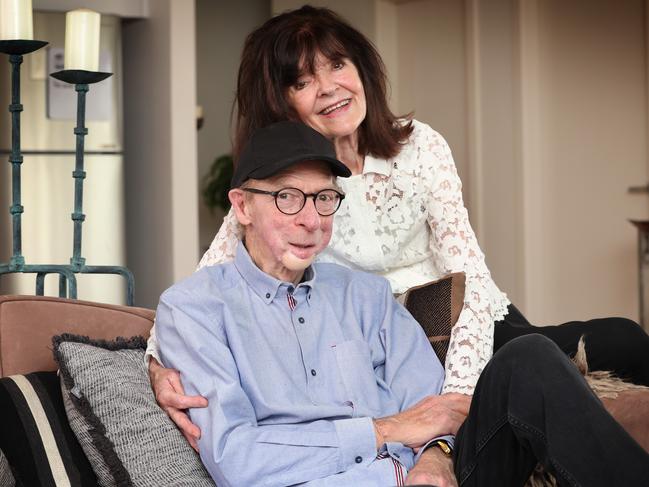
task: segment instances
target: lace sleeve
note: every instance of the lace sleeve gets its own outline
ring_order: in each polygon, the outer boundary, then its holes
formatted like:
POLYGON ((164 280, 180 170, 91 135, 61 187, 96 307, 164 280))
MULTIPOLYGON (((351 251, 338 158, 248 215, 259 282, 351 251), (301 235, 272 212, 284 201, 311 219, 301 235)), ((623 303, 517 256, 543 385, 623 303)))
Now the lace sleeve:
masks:
MULTIPOLYGON (((196 270, 199 270, 206 266, 214 265, 230 261, 234 259, 235 254, 238 242, 242 234, 242 229, 237 220, 233 210, 230 209, 209 248, 202 257, 196 270)), ((149 356, 160 362, 155 331, 155 322, 150 332, 150 336, 147 342, 147 349, 145 353, 145 363, 148 367, 149 356)))
POLYGON ((230 261, 234 259, 238 242, 242 235, 242 229, 237 220, 232 207, 224 219, 222 224, 218 232, 214 238, 209 248, 202 257, 198 265, 197 271, 206 266, 219 264, 230 261))
POLYGON ((472 394, 480 374, 492 354, 494 319, 490 286, 493 282, 485 263, 484 258, 468 219, 468 213, 462 200, 462 185, 449 147, 445 140, 431 129, 424 137, 424 142, 420 147, 420 156, 430 157, 432 163, 428 162, 430 189, 428 204, 428 217, 431 230, 430 246, 434 253, 435 265, 442 274, 463 271, 466 275, 464 307, 452 332, 445 365, 446 373, 444 392, 456 392, 472 394))

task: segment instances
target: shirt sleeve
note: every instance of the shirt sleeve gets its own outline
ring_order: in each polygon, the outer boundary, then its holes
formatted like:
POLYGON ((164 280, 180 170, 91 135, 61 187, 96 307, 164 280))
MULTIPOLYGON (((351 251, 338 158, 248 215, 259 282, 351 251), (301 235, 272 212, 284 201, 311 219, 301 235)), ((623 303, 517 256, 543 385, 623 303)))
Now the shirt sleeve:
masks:
POLYGON ((414 405, 425 397, 441 393, 444 380, 444 370, 432 348, 422 328, 407 310, 393 298, 389 283, 381 278, 384 284, 382 303, 385 303, 385 312, 376 319, 382 320, 379 336, 381 342, 379 351, 372 347, 380 364, 375 370, 378 377, 385 381, 387 387, 399 401, 399 412, 414 405), (381 353, 385 354, 382 361, 380 357, 381 353))
MULTIPOLYGON (((441 393, 444 380, 444 370, 421 327, 403 307, 392 297, 389 285, 386 281, 383 301, 387 307, 381 327, 380 336, 383 350, 385 354, 384 365, 377 369, 378 375, 383 378, 391 391, 399 401, 399 411, 404 411, 429 395, 437 395, 441 393)), ((443 435, 431 439, 422 450, 436 440, 444 439, 452 446, 454 442, 454 435, 443 435)), ((414 461, 420 457, 419 453, 414 461)))
POLYGON ((455 440, 455 436, 451 435, 445 435, 432 439, 422 446, 416 455, 414 461, 415 465, 419 460, 419 459, 425 450, 432 446, 433 443, 439 440, 443 440, 446 441, 451 449, 452 451, 454 448, 455 440))
POLYGON ((370 464, 376 456, 375 435, 371 418, 357 418, 334 420, 316 420, 311 422, 294 424, 258 424, 254 409, 240 382, 235 360, 227 344, 227 336, 221 325, 223 319, 227 319, 227 308, 222 307, 220 312, 210 314, 196 303, 201 300, 194 295, 186 296, 173 291, 163 294, 157 312, 157 334, 164 365, 180 370, 184 389, 189 394, 200 394, 208 399, 209 407, 190 410, 191 419, 201 428, 202 435, 199 444, 201 459, 219 486, 264 485, 293 485, 336 474, 359 464, 370 464))
POLYGON ((147 346, 144 357, 145 365, 148 369, 150 358, 154 358, 161 364, 161 360, 158 351, 156 335, 156 330, 155 321, 150 331, 150 335, 147 341, 147 346))
POLYGON ((242 228, 238 221, 232 208, 231 207, 222 224, 209 247, 199 262, 197 270, 199 270, 206 266, 215 265, 231 261, 234 259, 238 242, 241 238, 243 233, 242 228))
POLYGON ((430 192, 427 205, 430 230, 430 247, 434 253, 436 267, 443 274, 461 271, 466 274, 464 305, 457 322, 452 330, 445 366, 446 376, 444 391, 472 394, 480 374, 493 353, 494 311, 489 286, 495 287, 473 230, 470 224, 462 196, 462 185, 449 146, 441 136, 429 128, 420 147, 422 156, 431 159, 427 166, 430 192))
MULTIPOLYGON (((242 234, 242 230, 231 207, 218 232, 215 236, 209 248, 202 257, 198 265, 196 270, 200 270, 204 267, 228 262, 233 260, 236 253, 236 248, 239 240, 242 234)), ((158 350, 156 335, 156 327, 155 322, 151 329, 147 344, 144 360, 147 367, 151 357, 155 358, 158 362, 161 362, 158 350)))

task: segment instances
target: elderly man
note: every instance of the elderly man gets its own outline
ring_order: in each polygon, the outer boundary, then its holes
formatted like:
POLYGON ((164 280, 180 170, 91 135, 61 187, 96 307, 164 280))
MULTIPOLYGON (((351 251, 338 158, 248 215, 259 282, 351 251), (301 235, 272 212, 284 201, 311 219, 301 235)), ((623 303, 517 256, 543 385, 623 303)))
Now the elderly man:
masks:
POLYGON ((240 156, 229 197, 245 233, 234 262, 206 268, 166 291, 161 298, 156 322, 161 358, 165 365, 180 370, 186 392, 207 397, 209 407, 191 410, 191 418, 203 431, 199 444, 202 460, 219 486, 289 485, 382 486, 433 482, 438 486, 458 485, 453 468, 461 485, 521 485, 539 460, 565 485, 629 485, 649 475, 649 457, 606 412, 556 345, 538 335, 520 338, 503 347, 483 373, 473 398, 457 394, 440 394, 444 373, 421 328, 401 305, 394 301, 387 280, 331 264, 312 264, 314 257, 329 243, 334 215, 344 197, 336 186, 334 176, 351 176, 326 139, 301 123, 281 122, 256 132, 240 156))

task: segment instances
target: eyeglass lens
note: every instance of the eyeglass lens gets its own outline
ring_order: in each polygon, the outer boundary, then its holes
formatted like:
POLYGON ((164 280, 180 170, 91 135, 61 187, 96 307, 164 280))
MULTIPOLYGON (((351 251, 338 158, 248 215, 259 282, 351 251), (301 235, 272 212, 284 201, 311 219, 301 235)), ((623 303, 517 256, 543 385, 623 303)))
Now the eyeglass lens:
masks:
MULTIPOLYGON (((305 206, 306 195, 301 190, 294 188, 288 188, 278 191, 275 200, 279 210, 287 214, 296 214, 305 206)), ((341 202, 341 197, 339 193, 333 190, 323 190, 313 195, 308 195, 313 197, 316 211, 322 216, 328 216, 336 212, 341 202)))

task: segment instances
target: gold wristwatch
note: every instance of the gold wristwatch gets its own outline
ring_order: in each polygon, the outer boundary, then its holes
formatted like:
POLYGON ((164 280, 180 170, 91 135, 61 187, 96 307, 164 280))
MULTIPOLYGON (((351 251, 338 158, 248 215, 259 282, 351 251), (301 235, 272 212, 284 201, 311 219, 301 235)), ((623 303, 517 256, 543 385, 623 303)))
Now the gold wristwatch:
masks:
POLYGON ((445 440, 440 439, 435 441, 428 446, 433 447, 437 447, 442 450, 442 451, 445 455, 450 457, 452 454, 452 450, 448 442, 445 440))

